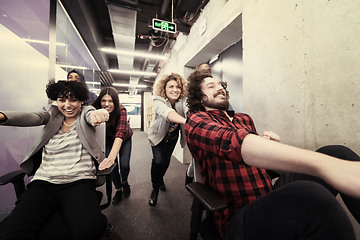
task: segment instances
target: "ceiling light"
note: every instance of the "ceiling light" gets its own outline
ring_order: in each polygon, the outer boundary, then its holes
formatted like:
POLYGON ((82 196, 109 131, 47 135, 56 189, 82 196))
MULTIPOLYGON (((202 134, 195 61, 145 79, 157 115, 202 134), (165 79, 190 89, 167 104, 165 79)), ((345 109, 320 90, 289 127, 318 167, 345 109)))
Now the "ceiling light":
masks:
POLYGON ((100 93, 100 89, 97 89, 91 88, 88 90, 94 93, 100 93))
POLYGON ((86 81, 87 84, 100 85, 102 84, 99 82, 92 82, 86 81))
POLYGON ((126 70, 114 69, 109 69, 109 72, 122 74, 134 76, 144 76, 153 77, 157 75, 155 72, 151 72, 137 71, 126 70))
POLYGON ((66 65, 61 64, 57 64, 57 66, 65 68, 69 68, 78 69, 86 70, 90 68, 80 66, 66 65))
MULTIPOLYGON (((30 39, 22 38, 24 41, 29 42, 36 43, 45 44, 49 45, 49 41, 38 40, 30 39)), ((66 47, 67 45, 63 43, 56 43, 56 45, 61 46, 62 46, 66 47)))
POLYGON ((124 87, 133 87, 142 88, 146 88, 147 86, 148 85, 136 84, 132 84, 118 83, 114 83, 111 85, 115 86, 124 87))
POLYGON ((111 53, 119 55, 123 55, 132 57, 136 57, 153 59, 162 60, 166 60, 167 58, 166 56, 162 55, 155 54, 147 52, 133 51, 126 50, 122 49, 106 48, 101 48, 100 50, 107 53, 111 53))

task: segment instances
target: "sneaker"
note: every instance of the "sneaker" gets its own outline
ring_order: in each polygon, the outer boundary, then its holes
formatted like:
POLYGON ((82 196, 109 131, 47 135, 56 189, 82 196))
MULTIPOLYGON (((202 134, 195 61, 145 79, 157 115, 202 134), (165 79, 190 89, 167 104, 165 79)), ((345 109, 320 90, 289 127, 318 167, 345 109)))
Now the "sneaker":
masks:
POLYGON ((153 190, 150 196, 149 202, 149 206, 154 207, 156 206, 158 197, 159 191, 158 189, 153 189, 153 190))
POLYGON ((123 192, 124 197, 127 198, 129 197, 131 192, 130 185, 129 186, 128 182, 122 184, 123 192))
POLYGON ((122 190, 117 190, 113 198, 112 203, 113 205, 117 205, 122 199, 122 190))

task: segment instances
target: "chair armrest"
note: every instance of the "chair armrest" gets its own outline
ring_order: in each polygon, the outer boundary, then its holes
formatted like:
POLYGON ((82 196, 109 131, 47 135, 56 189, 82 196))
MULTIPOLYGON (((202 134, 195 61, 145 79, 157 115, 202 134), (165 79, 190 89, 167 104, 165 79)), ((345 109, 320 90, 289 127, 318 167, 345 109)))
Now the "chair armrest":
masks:
POLYGON ((0 185, 4 185, 10 183, 14 184, 14 188, 17 199, 19 199, 22 194, 25 190, 25 184, 24 179, 25 173, 21 170, 16 170, 18 171, 14 171, 0 177, 0 185))
POLYGON ((218 194, 209 187, 204 185, 204 184, 198 182, 194 182, 186 185, 186 189, 197 199, 203 204, 205 208, 212 212, 216 211, 221 210, 227 207, 227 205, 226 201, 221 198, 218 194))
POLYGON ((105 209, 109 206, 111 202, 112 192, 112 184, 111 175, 109 174, 107 175, 106 176, 106 197, 107 195, 106 203, 100 205, 101 210, 105 209))
POLYGON ((24 178, 25 174, 22 170, 18 170, 11 172, 0 177, 0 185, 5 185, 9 183, 13 183, 24 178))

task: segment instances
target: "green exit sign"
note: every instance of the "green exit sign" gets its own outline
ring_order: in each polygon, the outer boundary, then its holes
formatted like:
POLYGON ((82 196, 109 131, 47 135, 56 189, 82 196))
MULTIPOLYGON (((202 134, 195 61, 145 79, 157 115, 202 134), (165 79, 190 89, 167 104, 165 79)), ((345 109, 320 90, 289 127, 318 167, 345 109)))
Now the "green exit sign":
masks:
POLYGON ((156 30, 163 31, 171 33, 176 33, 176 25, 175 23, 162 20, 154 18, 152 20, 152 28, 156 30))

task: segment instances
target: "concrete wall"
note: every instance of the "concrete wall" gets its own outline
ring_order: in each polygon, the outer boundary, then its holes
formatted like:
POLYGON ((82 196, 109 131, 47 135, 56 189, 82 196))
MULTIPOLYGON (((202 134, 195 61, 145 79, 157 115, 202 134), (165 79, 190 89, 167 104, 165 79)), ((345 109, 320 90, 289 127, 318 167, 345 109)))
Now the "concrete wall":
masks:
POLYGON ((358 57, 360 53, 358 41, 360 34, 360 2, 355 0, 336 0, 301 1, 287 0, 270 1, 262 0, 260 1, 244 1, 243 18, 244 74, 244 111, 250 114, 255 120, 259 132, 266 130, 272 130, 278 133, 282 138, 282 142, 289 144, 314 150, 322 145, 331 144, 346 144, 359 154, 360 123, 359 114, 360 106, 358 94, 360 93, 360 61, 358 57))
POLYGON ((193 26, 188 36, 180 35, 174 47, 172 57, 164 70, 169 71, 167 67, 171 66, 173 71, 183 71, 184 66, 194 65, 194 59, 210 60, 211 56, 206 55, 209 50, 214 50, 214 46, 210 48, 209 43, 220 36, 223 30, 235 22, 239 25, 237 19, 241 18, 242 26, 238 27, 243 40, 243 111, 250 114, 254 119, 259 133, 269 129, 280 135, 283 143, 313 150, 326 144, 345 144, 360 154, 359 140, 360 136, 360 104, 357 97, 360 92, 360 66, 358 41, 360 33, 360 2, 355 0, 319 0, 315 1, 285 0, 270 1, 264 0, 230 0, 228 1, 210 1, 197 21, 193 26))

